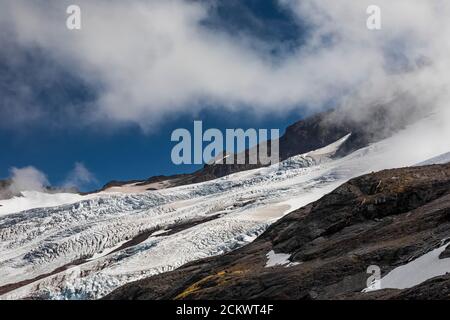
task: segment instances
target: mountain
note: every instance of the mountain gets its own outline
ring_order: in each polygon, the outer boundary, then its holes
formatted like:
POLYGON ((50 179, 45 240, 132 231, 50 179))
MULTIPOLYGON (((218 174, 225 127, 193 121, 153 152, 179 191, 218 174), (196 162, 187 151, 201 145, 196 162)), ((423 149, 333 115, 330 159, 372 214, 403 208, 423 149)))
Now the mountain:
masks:
MULTIPOLYGON (((112 183, 105 190, 87 194, 27 194, 23 197, 0 201, 0 299, 96 299, 104 297, 122 286, 154 276, 165 274, 172 276, 174 270, 186 270, 184 266, 195 266, 210 257, 216 257, 220 267, 231 252, 239 253, 273 225, 278 226, 277 221, 286 221, 283 217, 318 200, 352 178, 385 169, 411 166, 435 157, 435 149, 427 153, 410 152, 406 149, 398 150, 405 138, 418 133, 420 128, 432 126, 437 119, 423 119, 417 125, 413 123, 395 130, 377 130, 378 121, 366 122, 364 130, 358 131, 356 127, 341 126, 345 123, 356 123, 367 116, 330 112, 307 119, 288 130, 283 138, 304 134, 306 140, 319 136, 316 141, 297 142, 290 150, 307 150, 270 166, 235 172, 212 180, 202 173, 197 176, 208 181, 175 186, 164 177, 155 177, 144 182, 112 183), (327 131, 322 127, 331 121, 337 124, 327 131), (312 145, 320 145, 318 149, 310 150, 312 145)), ((285 261, 294 252, 281 250, 276 246, 266 252, 248 256, 255 259, 270 258, 270 265, 285 261)), ((329 233, 334 229, 327 224, 334 222, 340 226, 339 216, 334 216, 336 220, 329 221, 330 209, 322 221, 315 219, 311 225, 305 225, 313 235, 325 228, 329 233)), ((389 123, 400 124, 410 117, 401 117, 397 120, 390 114, 382 117, 387 122, 384 127, 389 128, 389 123)), ((350 193, 342 202, 348 201, 348 210, 356 206, 350 193)), ((344 230, 355 228, 350 215, 344 230)), ((179 175, 177 179, 192 179, 193 175, 179 175)), ((370 227, 374 222, 368 218, 367 224, 360 227, 370 227)), ((285 229, 301 228, 292 220, 292 226, 285 229)), ((443 144, 442 151, 450 151, 450 146, 443 144)), ((183 286, 174 282, 174 290, 183 286)), ((420 141, 416 140, 415 148, 420 148, 420 141)), ((277 285, 267 278, 269 286, 277 285)), ((285 156, 294 151, 284 150, 285 156)), ((322 243, 320 237, 313 242, 322 243)), ((193 269, 193 277, 199 270, 193 269)))
POLYGON ((106 299, 364 299, 449 298, 450 277, 446 274, 450 268, 449 239, 450 221, 450 164, 387 170, 352 179, 318 200, 289 214, 275 223, 255 241, 245 247, 224 255, 190 263, 174 271, 158 275, 126 285, 110 294, 106 299), (381 291, 363 293, 368 275, 365 270, 372 265, 378 265, 382 272, 381 291))
MULTIPOLYGON (((345 106, 313 115, 296 122, 289 126, 279 140, 279 152, 280 162, 293 156, 298 155, 327 146, 341 137, 352 134, 336 155, 340 157, 347 155, 354 151, 384 139, 403 129, 424 116, 414 103, 403 105, 409 101, 405 95, 399 95, 386 103, 359 109, 356 114, 354 109, 345 106), (396 106, 402 104, 401 108, 396 106)), ((140 190, 146 189, 151 190, 185 185, 213 180, 235 173, 262 167, 261 163, 255 164, 249 164, 248 148, 245 152, 246 164, 238 164, 235 160, 233 164, 205 164, 203 168, 193 173, 170 176, 156 176, 145 180, 123 181, 113 181, 106 184, 100 191, 111 190, 111 188, 125 186, 136 187, 140 190)), ((269 153, 272 147, 269 141, 268 147, 269 153)), ((236 161, 238 155, 233 155, 236 161)), ((260 146, 256 146, 257 151, 260 146)))
POLYGON ((304 205, 331 190, 349 176, 344 167, 353 161, 359 162, 359 156, 341 164, 336 163, 330 158, 349 137, 345 136, 325 149, 294 157, 278 165, 238 173, 212 181, 173 188, 129 194, 125 192, 90 194, 66 204, 49 207, 38 207, 22 212, 12 211, 0 217, 0 275, 0 299, 29 298, 52 299, 89 299, 100 298, 123 284, 155 274, 172 270, 194 260, 229 252, 251 242, 273 222, 288 212, 304 205))

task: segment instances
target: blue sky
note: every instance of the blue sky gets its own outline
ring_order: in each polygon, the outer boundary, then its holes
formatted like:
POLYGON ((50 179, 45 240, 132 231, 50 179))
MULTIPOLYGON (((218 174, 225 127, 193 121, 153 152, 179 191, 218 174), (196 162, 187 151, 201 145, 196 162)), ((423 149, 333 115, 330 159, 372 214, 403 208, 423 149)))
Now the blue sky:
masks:
MULTIPOLYGON (((39 47, 23 47, 16 44, 9 38, 2 37, 8 44, 1 53, 0 72, 1 117, 0 126, 0 177, 7 178, 11 167, 33 166, 45 173, 52 185, 62 185, 76 162, 81 162, 92 172, 96 180, 81 186, 85 190, 96 189, 111 180, 125 180, 146 178, 154 175, 190 172, 199 169, 198 165, 173 166, 169 156, 174 143, 170 141, 170 133, 177 128, 192 129, 194 120, 203 120, 205 128, 279 128, 282 132, 285 127, 300 118, 300 111, 272 113, 259 116, 242 108, 232 111, 222 109, 220 103, 209 106, 193 114, 189 112, 180 112, 159 122, 156 128, 150 132, 133 123, 122 123, 118 125, 102 124, 91 126, 78 125, 77 114, 85 112, 95 100, 97 88, 86 82, 83 75, 48 57, 47 52, 39 47), (35 119, 22 119, 18 111, 8 105, 12 103, 27 105, 24 116, 39 112, 35 119), (18 93, 21 87, 27 87, 29 91, 25 97, 18 93), (73 107, 75 112, 66 112, 73 107)), ((275 49, 297 46, 301 39, 301 28, 289 12, 278 5, 276 1, 234 0, 220 2, 203 21, 205 28, 230 35, 241 33, 250 38, 271 44, 273 57, 281 53, 275 49)))
POLYGON ((264 118, 255 122, 252 117, 240 112, 224 115, 218 112, 205 112, 197 116, 187 115, 181 119, 166 122, 157 132, 146 134, 137 126, 111 129, 107 132, 100 132, 96 130, 56 129, 25 129, 18 134, 7 130, 0 130, 0 145, 3 153, 0 158, 1 176, 8 177, 10 167, 18 167, 33 166, 46 173, 51 183, 57 185, 63 184, 68 174, 73 168, 75 162, 81 162, 94 174, 97 180, 82 186, 85 190, 96 188, 111 180, 122 180, 141 179, 156 175, 166 175, 191 172, 202 167, 197 165, 173 165, 170 156, 171 150, 175 143, 170 141, 171 132, 178 128, 185 128, 192 131, 194 120, 203 120, 204 130, 208 128, 218 128, 224 131, 227 128, 280 128, 280 132, 295 119, 301 116, 295 113, 278 117, 264 118))

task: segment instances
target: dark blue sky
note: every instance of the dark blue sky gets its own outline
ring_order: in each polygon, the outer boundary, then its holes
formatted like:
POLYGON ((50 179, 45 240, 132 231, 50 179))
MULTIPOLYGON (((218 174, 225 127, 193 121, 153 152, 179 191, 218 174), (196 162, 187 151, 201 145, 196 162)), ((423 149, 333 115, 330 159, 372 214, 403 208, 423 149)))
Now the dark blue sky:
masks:
MULTIPOLYGON (((76 73, 71 72, 47 59, 45 53, 38 48, 18 48, 12 44, 0 49, 0 178, 8 177, 11 167, 34 166, 46 174, 53 185, 61 184, 76 162, 82 162, 96 177, 98 181, 82 187, 86 190, 97 188, 111 180, 143 179, 154 175, 188 172, 198 169, 199 166, 174 166, 170 159, 170 152, 175 143, 170 141, 171 132, 177 128, 192 129, 194 120, 203 120, 205 129, 210 128, 279 128, 282 134, 285 127, 301 118, 299 113, 283 114, 273 114, 257 119, 254 114, 241 111, 236 113, 222 112, 220 106, 212 106, 199 115, 180 114, 177 119, 169 119, 152 133, 145 133, 137 126, 131 125, 96 127, 77 126, 77 115, 89 112, 89 103, 95 100, 95 88, 88 88, 76 73), (24 111, 26 105, 26 113, 32 118, 45 117, 52 120, 44 122, 18 119, 17 108, 24 111), (33 88, 25 95, 16 93, 23 87, 33 88), (34 115, 34 108, 46 114, 34 115), (54 81, 42 83, 41 79, 50 79, 54 81), (54 73, 50 78, 48 72, 54 73)), ((204 21, 205 27, 232 34, 242 33, 264 42, 270 42, 275 49, 270 53, 276 58, 285 51, 300 45, 302 28, 295 22, 287 11, 277 5, 276 1, 242 0, 221 1, 211 12, 209 18, 204 21)), ((3 41, 9 41, 3 36, 3 41)))
POLYGON ((0 145, 3 153, 0 159, 1 177, 7 177, 10 166, 22 167, 31 165, 46 173, 49 177, 50 182, 56 185, 61 184, 76 162, 82 162, 96 177, 98 182, 84 187, 88 189, 98 187, 111 180, 125 180, 146 178, 155 175, 164 175, 189 172, 196 170, 200 166, 190 165, 173 166, 170 158, 171 150, 175 143, 170 141, 171 132, 177 128, 193 129, 193 120, 202 120, 204 128, 218 128, 222 130, 226 128, 280 128, 282 132, 286 126, 301 116, 295 114, 265 118, 256 121, 250 116, 243 117, 241 113, 223 115, 216 112, 212 112, 194 117, 187 115, 183 119, 168 122, 156 133, 146 135, 137 127, 123 128, 101 133, 95 130, 86 130, 40 129, 39 132, 25 130, 19 134, 13 134, 6 130, 0 130, 0 145))

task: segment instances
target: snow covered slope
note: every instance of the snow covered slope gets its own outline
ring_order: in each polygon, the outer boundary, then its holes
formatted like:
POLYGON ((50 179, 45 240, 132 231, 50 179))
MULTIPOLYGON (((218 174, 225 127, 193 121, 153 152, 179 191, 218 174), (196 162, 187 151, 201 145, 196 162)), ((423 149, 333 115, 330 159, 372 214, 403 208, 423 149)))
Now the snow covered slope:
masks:
POLYGON ((0 200, 0 216, 16 212, 18 212, 36 208, 52 207, 77 202, 89 198, 86 196, 82 196, 77 194, 71 193, 55 193, 53 194, 36 191, 23 191, 22 196, 9 199, 5 200, 0 200))
POLYGON ((330 158, 348 138, 348 135, 328 147, 302 155, 293 157, 273 166, 234 174, 212 181, 168 189, 135 193, 126 192, 102 193, 71 203, 53 207, 37 208, 19 212, 10 212, 0 218, 0 298, 7 299, 34 297, 53 299, 87 299, 100 298, 123 284, 159 273, 169 271, 191 261, 231 251, 252 241, 272 223, 286 214, 316 200, 350 178, 365 173, 391 167, 408 166, 428 158, 422 155, 399 157, 391 147, 393 140, 386 140, 355 152, 341 159, 330 158))
POLYGON ((420 163, 417 165, 420 166, 430 165, 437 164, 445 164, 450 162, 450 152, 443 154, 420 163))
POLYGON ((378 280, 377 286, 373 285, 365 289, 364 292, 369 292, 378 290, 391 288, 396 289, 404 289, 413 287, 435 277, 444 275, 450 271, 450 259, 440 259, 439 256, 445 250, 449 243, 443 245, 404 265, 397 267, 380 280, 378 280))

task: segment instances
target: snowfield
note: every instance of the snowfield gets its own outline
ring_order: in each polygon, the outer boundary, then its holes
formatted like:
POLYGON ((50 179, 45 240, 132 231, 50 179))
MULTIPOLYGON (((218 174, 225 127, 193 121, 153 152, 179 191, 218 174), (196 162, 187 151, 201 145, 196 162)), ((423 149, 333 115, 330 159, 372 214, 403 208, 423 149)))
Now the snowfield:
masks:
POLYGON ((300 264, 299 262, 292 262, 290 261, 291 255, 289 254, 279 253, 277 254, 272 250, 265 256, 267 257, 267 261, 265 267, 267 268, 275 266, 279 266, 279 265, 287 267, 294 266, 300 264))
MULTIPOLYGON (((363 292, 369 292, 384 289, 404 289, 413 287, 435 277, 444 275, 450 272, 450 258, 442 259, 439 258, 440 254, 446 249, 449 244, 447 243, 404 265, 397 267, 381 279, 378 282, 378 286, 371 286, 363 290, 363 292)), ((442 242, 446 242, 447 238, 442 242)))
POLYGON ((450 162, 450 152, 443 154, 426 161, 419 163, 418 166, 423 166, 435 164, 446 164, 450 162))
MULTIPOLYGON (((213 181, 161 190, 132 193, 122 193, 116 187, 112 193, 104 192, 84 197, 56 206, 34 208, 25 211, 13 210, 14 206, 7 207, 10 211, 0 216, 0 299, 14 299, 30 297, 50 299, 94 299, 102 297, 123 284, 177 268, 190 261, 225 253, 248 244, 267 229, 270 224, 290 212, 318 199, 352 177, 381 169, 412 165, 430 158, 436 154, 399 157, 396 149, 389 148, 393 141, 386 140, 357 151, 341 159, 332 159, 333 155, 348 136, 327 147, 291 158, 273 166, 234 174, 213 181)), ((280 263, 280 257, 270 252, 268 265, 280 263)))
POLYGON ((80 201, 86 198, 77 194, 69 193, 56 193, 52 194, 36 191, 24 191, 22 197, 14 197, 10 199, 6 200, 0 200, 0 216, 16 212, 18 212, 36 208, 50 207, 73 203, 80 201))

